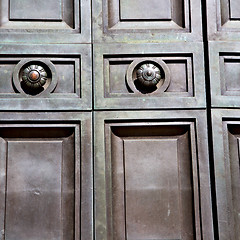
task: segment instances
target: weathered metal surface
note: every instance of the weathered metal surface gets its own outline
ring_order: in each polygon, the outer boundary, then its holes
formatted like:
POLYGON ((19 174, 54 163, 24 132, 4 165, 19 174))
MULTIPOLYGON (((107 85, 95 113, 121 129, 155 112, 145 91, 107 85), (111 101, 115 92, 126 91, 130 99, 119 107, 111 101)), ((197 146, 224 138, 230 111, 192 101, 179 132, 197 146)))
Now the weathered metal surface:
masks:
POLYGON ((92 81, 91 44, 73 45, 11 45, 7 44, 2 46, 0 53, 0 73, 1 77, 0 88, 0 106, 1 110, 86 110, 92 108, 92 81), (31 65, 32 63, 36 63, 45 67, 51 77, 44 86, 43 92, 32 94, 31 91, 22 88, 21 83, 21 74, 25 66, 31 65), (11 55, 11 57, 6 57, 6 55, 11 55))
POLYGON ((208 160, 206 115, 205 111, 200 110, 196 111, 155 111, 145 112, 141 111, 109 112, 95 112, 95 138, 94 143, 95 151, 95 215, 96 239, 112 240, 135 239, 213 239, 211 204, 208 160))
POLYGON ((91 118, 91 113, 1 113, 0 116, 1 121, 6 123, 0 125, 0 145, 1 149, 0 156, 1 166, 0 170, 1 174, 0 201, 0 221, 1 235, 0 239, 20 239, 24 240, 29 239, 35 240, 46 239, 74 239, 91 240, 93 235, 92 202, 92 156, 91 152, 92 144, 91 137, 92 133, 91 118))
POLYGON ((239 155, 240 121, 240 111, 231 109, 223 110, 214 110, 212 112, 213 138, 213 144, 214 156, 216 191, 217 207, 217 211, 219 231, 219 239, 222 240, 239 240, 240 234, 239 235, 240 223, 240 190, 239 183, 240 175, 239 155))
POLYGON ((212 41, 216 40, 225 41, 230 40, 239 41, 240 37, 240 20, 239 22, 240 16, 239 1, 237 0, 208 0, 207 3, 207 7, 208 35, 208 39, 212 41))
POLYGON ((205 107, 205 82, 203 52, 203 48, 202 43, 171 43, 163 43, 159 44, 94 44, 94 54, 93 63, 94 67, 95 105, 95 109, 140 109, 144 108, 148 109, 165 108, 196 108, 205 107), (133 83, 135 79, 134 74, 135 67, 129 67, 137 61, 139 66, 147 60, 158 62, 161 67, 163 76, 165 73, 165 82, 160 87, 149 92, 141 90, 133 83))
POLYGON ((14 43, 18 42, 27 43, 84 43, 91 43, 91 0, 53 0, 49 1, 45 0, 40 1, 20 0, 22 1, 14 0, 0 0, 0 38, 1 42, 9 42, 14 43))
POLYGON ((93 41, 98 43, 109 42, 119 42, 138 43, 142 42, 181 41, 202 41, 201 10, 201 0, 179 0, 175 1, 163 0, 140 0, 129 1, 123 0, 94 0, 92 9, 93 19, 93 41))

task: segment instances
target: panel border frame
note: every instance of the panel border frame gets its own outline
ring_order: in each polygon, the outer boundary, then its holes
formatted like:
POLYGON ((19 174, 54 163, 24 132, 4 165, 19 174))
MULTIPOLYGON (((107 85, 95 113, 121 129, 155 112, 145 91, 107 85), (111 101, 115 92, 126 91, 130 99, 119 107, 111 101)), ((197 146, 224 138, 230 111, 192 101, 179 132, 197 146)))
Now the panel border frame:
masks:
POLYGON ((228 218, 229 206, 229 202, 227 198, 227 179, 228 177, 226 171, 226 161, 230 162, 229 149, 228 133, 226 131, 227 123, 223 123, 226 121, 233 123, 240 123, 240 110, 236 109, 212 109, 211 112, 212 119, 213 145, 213 157, 215 176, 216 195, 217 215, 218 226, 219 238, 220 240, 224 240, 233 239, 232 230, 229 225, 230 225, 230 219, 228 218))
POLYGON ((238 22, 237 24, 239 27, 237 28, 232 28, 231 25, 232 25, 231 20, 224 24, 228 25, 225 27, 221 26, 220 27, 218 22, 221 21, 221 0, 206 0, 207 4, 206 8, 207 14, 207 19, 208 37, 209 41, 213 40, 222 41, 232 40, 235 41, 239 41, 240 37, 240 25, 238 22))
POLYGON ((217 107, 240 108, 240 89, 236 95, 222 95, 222 86, 223 82, 221 82, 222 78, 221 74, 223 74, 223 69, 221 69, 221 65, 220 53, 222 54, 227 53, 229 56, 232 52, 232 55, 238 54, 240 60, 240 44, 236 42, 209 42, 209 59, 210 73, 211 105, 213 107, 217 107))
POLYGON ((94 105, 95 109, 154 109, 189 108, 202 108, 206 107, 205 80, 204 66, 203 47, 203 43, 175 43, 174 45, 171 43, 163 43, 159 44, 153 43, 148 45, 142 44, 129 44, 125 45, 117 44, 94 44, 93 52, 94 90, 94 105), (106 98, 104 92, 104 60, 103 55, 115 55, 119 54, 124 55, 134 55, 132 54, 141 55, 144 59, 144 55, 157 54, 171 54, 192 54, 192 63, 193 85, 193 96, 176 96, 172 97, 152 96, 122 97, 106 98))
MULTIPOLYGON (((54 126, 54 124, 61 125, 61 123, 66 123, 61 126, 72 125, 76 124, 77 128, 75 126, 75 139, 77 139, 80 144, 79 146, 75 140, 75 157, 77 160, 75 164, 75 169, 78 173, 78 176, 76 180, 74 180, 79 182, 79 187, 76 191, 80 193, 78 197, 81 201, 76 205, 80 209, 79 216, 75 216, 75 226, 76 224, 80 227, 75 230, 75 235, 76 239, 89 240, 93 240, 93 194, 92 189, 93 185, 92 174, 92 113, 60 113, 49 113, 45 112, 41 113, 18 113, 0 112, 0 122, 1 126, 6 125, 22 126, 26 126, 26 122, 29 127, 34 127, 34 124, 43 126, 51 124, 54 126)), ((1 175, 1 178, 5 177, 1 175)))
POLYGON ((94 163, 95 161, 94 171, 95 175, 94 180, 95 204, 95 235, 96 239, 109 239, 107 233, 107 221, 106 198, 106 180, 105 165, 106 153, 104 125, 106 121, 108 122, 121 123, 125 121, 133 121, 138 122, 142 120, 146 122, 149 121, 169 122, 184 121, 191 121, 195 127, 195 133, 191 133, 191 136, 194 136, 196 143, 198 168, 200 169, 199 173, 199 198, 200 208, 205 210, 200 212, 200 216, 202 228, 201 229, 202 239, 214 240, 213 234, 212 215, 211 203, 210 184, 209 167, 207 143, 207 127, 206 110, 193 110, 185 112, 177 111, 140 111, 136 112, 132 111, 118 112, 111 111, 103 112, 105 111, 95 112, 94 117, 95 138, 94 139, 94 163))
POLYGON ((141 42, 153 42, 176 41, 202 41, 202 24, 198 19, 202 19, 201 6, 201 0, 195 0, 193 1, 189 0, 189 20, 190 32, 186 32, 186 29, 181 29, 180 31, 173 33, 172 29, 162 30, 164 29, 155 30, 154 35, 152 29, 145 30, 141 29, 137 32, 131 32, 131 34, 122 30, 116 33, 115 32, 111 33, 112 32, 104 33, 104 22, 107 17, 108 13, 104 11, 106 7, 102 1, 98 0, 93 0, 92 6, 93 12, 92 10, 93 16, 93 43, 110 42, 132 42, 132 41, 140 43, 141 42))
POLYGON ((31 43, 37 43, 41 44, 46 43, 91 43, 91 0, 73 0, 74 8, 79 8, 79 12, 74 9, 73 13, 77 13, 74 19, 79 25, 79 29, 58 29, 60 30, 52 29, 32 29, 27 31, 23 29, 5 29, 0 27, 0 41, 8 43, 17 43, 15 42, 24 43, 26 42, 31 43))
MULTIPOLYGON (((48 55, 62 56, 70 55, 74 55, 79 58, 80 63, 79 70, 79 74, 80 78, 78 79, 80 86, 80 96, 72 97, 69 98, 68 94, 61 94, 57 98, 53 95, 48 97, 34 97, 30 96, 22 97, 18 97, 16 92, 16 97, 8 97, 0 98, 0 106, 1 110, 21 110, 25 111, 30 110, 52 110, 56 111, 67 110, 71 111, 76 110, 90 110, 92 107, 92 72, 91 49, 91 44, 68 45, 58 44, 51 45, 51 44, 34 45, 22 44, 16 45, 6 44, 2 44, 1 49, 0 57, 2 56, 6 57, 6 55, 17 56, 23 56, 22 58, 28 57, 30 60, 33 56, 41 60, 41 56, 44 59, 48 58, 48 55)), ((8 79, 6 80, 10 81, 13 79, 8 79)))

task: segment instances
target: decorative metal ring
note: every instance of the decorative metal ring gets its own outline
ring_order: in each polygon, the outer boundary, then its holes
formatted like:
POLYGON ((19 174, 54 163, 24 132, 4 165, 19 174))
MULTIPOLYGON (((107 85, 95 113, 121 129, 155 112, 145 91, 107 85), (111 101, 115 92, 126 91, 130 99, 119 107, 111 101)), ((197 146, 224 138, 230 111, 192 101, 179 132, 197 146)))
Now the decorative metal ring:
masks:
POLYGON ((17 91, 25 95, 36 96, 42 95, 46 95, 52 92, 56 88, 57 82, 57 75, 55 67, 49 60, 33 59, 24 59, 19 62, 16 66, 13 73, 13 84, 17 91))
POLYGON ((128 87, 136 94, 157 94, 162 93, 168 89, 170 82, 170 71, 168 67, 165 62, 164 62, 160 59, 145 58, 143 59, 137 59, 132 62, 129 66, 126 75, 126 79, 128 87))

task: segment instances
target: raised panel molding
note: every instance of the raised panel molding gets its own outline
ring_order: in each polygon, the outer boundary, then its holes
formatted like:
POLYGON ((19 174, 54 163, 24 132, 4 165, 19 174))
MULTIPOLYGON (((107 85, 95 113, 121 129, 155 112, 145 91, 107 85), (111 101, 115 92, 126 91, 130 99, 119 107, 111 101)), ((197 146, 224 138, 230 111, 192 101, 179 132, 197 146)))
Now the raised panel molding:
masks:
POLYGON ((107 44, 109 45, 97 44, 94 45, 94 57, 93 61, 95 74, 94 73, 95 91, 95 108, 100 109, 121 109, 164 108, 188 108, 205 107, 205 81, 203 64, 202 45, 200 42, 193 45, 189 44, 180 44, 163 43, 161 44, 148 44, 147 46, 143 44, 121 45, 121 49, 118 44, 107 44), (147 69, 151 74, 146 76, 147 69))
POLYGON ((109 112, 96 112, 94 117, 96 134, 95 135, 95 209, 96 239, 114 240, 135 239, 189 239, 213 239, 209 177, 206 143, 206 111, 189 111, 184 113, 175 111, 125 112, 109 112))
POLYGON ((125 0, 93 0, 93 36, 94 42, 127 42, 133 40, 137 40, 143 42, 162 41, 165 39, 176 41, 187 40, 201 40, 202 31, 200 21, 197 20, 201 19, 201 4, 199 0, 194 1, 188 0, 152 0, 148 1, 146 0, 142 1, 138 0, 129 1, 125 0))
POLYGON ((58 43, 91 43, 91 0, 53 0, 49 1, 45 0, 40 1, 32 0, 0 0, 0 40, 10 42, 51 43, 49 42, 58 43))
POLYGON ((219 240, 238 239, 239 237, 240 221, 239 217, 240 213, 240 191, 239 184, 240 174, 239 153, 240 147, 239 143, 240 135, 240 111, 231 109, 225 110, 216 110, 212 110, 213 142, 215 174, 216 191, 217 209, 219 236, 219 240))
POLYGON ((67 239, 71 240, 78 239, 86 240, 93 239, 92 198, 92 175, 91 134, 91 113, 0 113, 0 146, 1 150, 0 159, 1 186, 0 187, 0 215, 1 239, 18 239, 22 240, 27 239, 67 239))
POLYGON ((91 78, 92 73, 91 54, 91 46, 86 44, 79 45, 14 45, 4 45, 0 54, 0 104, 2 110, 67 110, 86 110, 92 108, 92 82, 91 78), (29 78, 31 72, 40 75, 40 78, 36 81, 29 78), (42 87, 37 85, 42 83, 42 87))

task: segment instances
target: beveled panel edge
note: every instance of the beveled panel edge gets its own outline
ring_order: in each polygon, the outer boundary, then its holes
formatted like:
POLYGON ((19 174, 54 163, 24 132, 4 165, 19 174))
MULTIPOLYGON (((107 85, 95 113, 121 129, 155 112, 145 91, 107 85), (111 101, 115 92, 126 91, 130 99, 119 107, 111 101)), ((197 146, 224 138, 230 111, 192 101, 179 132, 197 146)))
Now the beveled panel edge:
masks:
POLYGON ((13 30, 11 31, 7 29, 6 32, 0 30, 0 41, 7 43, 26 43, 35 44, 52 43, 56 44, 57 43, 91 43, 91 24, 92 26, 91 17, 91 0, 75 0, 74 7, 80 8, 80 11, 74 11, 76 15, 74 19, 78 23, 80 28, 78 32, 73 29, 68 29, 64 31, 60 32, 53 29, 53 31, 45 29, 40 29, 29 31, 22 29, 22 32, 17 32, 13 30))
POLYGON ((105 163, 104 159, 106 154, 105 149, 106 147, 104 141, 104 125, 105 121, 109 122, 120 123, 124 121, 136 122, 143 121, 141 122, 156 121, 168 123, 172 122, 173 126, 177 119, 178 120, 184 123, 185 121, 193 123, 194 133, 191 132, 191 137, 194 137, 196 144, 196 150, 199 172, 198 171, 199 177, 200 202, 201 208, 205 210, 200 212, 200 217, 202 225, 202 238, 208 240, 214 240, 213 232, 212 213, 211 205, 212 207, 210 188, 209 165, 207 144, 207 127, 206 110, 193 110, 185 111, 178 110, 170 111, 123 111, 125 112, 104 111, 94 112, 94 119, 95 132, 94 143, 94 160, 95 164, 94 169, 94 179, 95 187, 94 185, 95 211, 95 235, 96 239, 108 239, 107 234, 106 196, 106 186, 105 163))
POLYGON ((124 45, 120 44, 94 44, 93 49, 93 64, 94 80, 93 78, 94 86, 94 109, 144 109, 162 109, 185 108, 206 108, 205 78, 204 65, 203 48, 203 44, 199 42, 200 43, 174 43, 174 45, 171 43, 149 43, 148 45, 144 44, 128 44, 124 45), (125 55, 137 54, 142 56, 150 54, 156 54, 160 54, 192 54, 193 64, 192 68, 193 74, 193 86, 194 92, 193 97, 151 97, 153 96, 145 97, 143 96, 134 98, 130 97, 112 98, 105 98, 104 95, 103 62, 103 55, 114 55, 118 54, 125 55))
POLYGON ((116 42, 131 42, 135 43, 154 42, 164 42, 169 41, 173 42, 198 41, 202 41, 202 21, 201 4, 200 0, 189 1, 190 14, 189 12, 191 31, 189 32, 182 32, 172 33, 171 30, 165 31, 161 29, 154 34, 148 30, 144 33, 143 29, 138 33, 133 33, 129 34, 129 32, 123 33, 122 32, 118 33, 113 33, 105 34, 103 31, 103 14, 105 18, 106 17, 103 12, 103 6, 102 1, 98 0, 93 0, 92 5, 92 12, 93 16, 92 17, 93 27, 92 25, 93 31, 93 43, 116 42), (201 19, 201 21, 198 20, 201 19))
POLYGON ((66 127, 75 127, 75 154, 76 162, 75 169, 79 179, 75 179, 81 184, 77 190, 79 194, 78 198, 81 199, 77 207, 81 209, 80 213, 80 217, 75 219, 79 229, 75 229, 75 237, 80 237, 77 239, 86 240, 93 240, 93 173, 92 166, 93 168, 92 155, 92 114, 89 112, 83 112, 79 113, 75 112, 55 112, 51 113, 47 112, 29 113, 23 113, 17 112, 13 113, 9 112, 0 112, 0 127, 42 127, 46 126, 66 127))
POLYGON ((67 110, 71 111, 76 110, 88 110, 92 109, 92 75, 91 44, 67 44, 69 45, 60 44, 2 44, 0 50, 0 55, 17 55, 21 56, 25 58, 29 56, 31 58, 32 56, 40 58, 39 55, 46 58, 50 55, 60 56, 63 55, 75 55, 79 57, 80 61, 80 78, 76 80, 80 81, 81 98, 72 98, 66 97, 54 98, 54 95, 47 98, 34 97, 18 98, 5 98, 1 99, 0 104, 0 110, 4 111, 11 110, 15 111, 40 110, 67 110))

